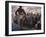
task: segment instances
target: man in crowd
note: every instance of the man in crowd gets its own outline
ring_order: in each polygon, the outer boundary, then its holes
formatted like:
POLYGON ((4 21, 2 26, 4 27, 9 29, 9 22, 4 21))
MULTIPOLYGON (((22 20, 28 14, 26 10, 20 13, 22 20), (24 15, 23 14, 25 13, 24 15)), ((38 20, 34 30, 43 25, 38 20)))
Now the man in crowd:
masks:
POLYGON ((15 14, 17 17, 16 16, 17 20, 17 21, 21 28, 21 30, 23 26, 22 22, 23 24, 22 19, 26 14, 24 10, 23 8, 22 10, 22 6, 19 6, 19 7, 15 13, 15 14))

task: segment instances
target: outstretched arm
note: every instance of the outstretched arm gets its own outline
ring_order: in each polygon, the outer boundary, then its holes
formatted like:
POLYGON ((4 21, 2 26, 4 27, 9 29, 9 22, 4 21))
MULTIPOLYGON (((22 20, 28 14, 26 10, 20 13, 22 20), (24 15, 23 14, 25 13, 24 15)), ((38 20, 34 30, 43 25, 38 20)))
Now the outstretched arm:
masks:
POLYGON ((17 11, 16 10, 15 15, 17 15, 17 11))
POLYGON ((16 16, 18 11, 18 9, 15 13, 16 16))

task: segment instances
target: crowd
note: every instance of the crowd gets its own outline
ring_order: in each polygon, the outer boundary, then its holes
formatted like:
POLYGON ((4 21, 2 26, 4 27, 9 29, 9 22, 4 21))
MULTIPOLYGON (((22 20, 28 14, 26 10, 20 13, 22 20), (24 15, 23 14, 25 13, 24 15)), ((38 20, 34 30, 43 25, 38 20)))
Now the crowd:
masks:
POLYGON ((23 27, 26 27, 30 29, 41 29, 41 14, 39 14, 37 13, 37 14, 33 14, 33 13, 27 13, 27 15, 26 16, 24 16, 24 18, 21 20, 21 22, 20 22, 21 23, 21 26, 23 24, 23 27), (25 18, 25 19, 24 18, 25 18), (24 19, 24 20, 23 20, 24 19), (22 23, 21 22, 22 22, 22 23))
POLYGON ((23 10, 25 9, 22 9, 21 5, 15 13, 16 16, 15 17, 16 20, 13 19, 12 28, 12 30, 29 30, 27 29, 32 30, 38 29, 36 30, 41 29, 41 14, 39 13, 35 14, 37 13, 32 13, 32 12, 25 14, 27 13, 23 10), (18 15, 17 13, 18 11, 18 15), (24 15, 24 16, 23 17, 23 15, 24 15))
POLYGON ((38 29, 41 29, 41 14, 39 14, 37 13, 37 14, 33 14, 33 13, 27 13, 26 16, 23 17, 22 19, 20 20, 20 22, 19 22, 20 24, 18 24, 17 20, 14 20, 15 23, 16 24, 15 29, 17 28, 17 29, 22 29, 23 30, 25 29, 26 30, 30 29, 30 30, 34 30, 37 29, 38 30, 38 29), (18 24, 18 25, 17 25, 18 24))

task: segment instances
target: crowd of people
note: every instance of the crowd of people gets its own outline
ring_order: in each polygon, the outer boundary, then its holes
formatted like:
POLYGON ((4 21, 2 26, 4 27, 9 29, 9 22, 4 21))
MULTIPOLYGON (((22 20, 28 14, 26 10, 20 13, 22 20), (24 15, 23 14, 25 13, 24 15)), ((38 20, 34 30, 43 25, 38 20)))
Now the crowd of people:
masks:
MULTIPOLYGON (((39 14, 37 13, 37 14, 33 14, 33 13, 27 13, 27 15, 25 17, 24 21, 23 21, 23 25, 24 27, 28 27, 29 29, 41 29, 41 14, 39 14)), ((22 21, 20 23, 22 22, 22 21)), ((22 19, 23 20, 23 19, 22 19)))
POLYGON ((16 18, 15 19, 17 20, 14 20, 15 26, 13 24, 13 30, 20 29, 20 30, 24 30, 25 29, 26 30, 31 29, 29 30, 41 29, 41 14, 39 13, 36 14, 32 12, 30 13, 25 14, 27 13, 22 9, 21 5, 18 10, 15 12, 16 18), (18 11, 18 15, 17 13, 18 11), (18 25, 17 26, 17 24, 18 24, 18 25), (15 27, 15 28, 14 29, 14 27, 15 27))

